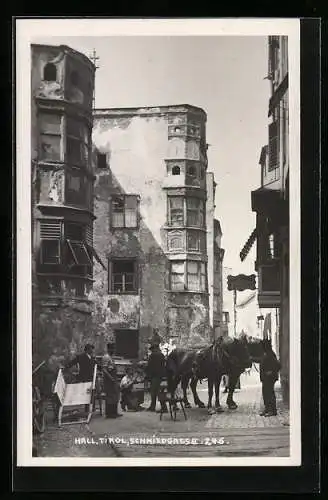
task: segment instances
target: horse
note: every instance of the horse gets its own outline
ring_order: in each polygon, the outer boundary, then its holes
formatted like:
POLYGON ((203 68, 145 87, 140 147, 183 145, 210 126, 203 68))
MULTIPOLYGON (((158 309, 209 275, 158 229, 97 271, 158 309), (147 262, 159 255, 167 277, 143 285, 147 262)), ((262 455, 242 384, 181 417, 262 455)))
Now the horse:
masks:
POLYGON ((226 401, 229 409, 236 409, 237 405, 233 399, 233 395, 236 383, 241 373, 247 368, 252 367, 252 361, 249 355, 246 342, 236 338, 232 339, 228 337, 219 337, 215 342, 210 345, 195 351, 191 349, 176 348, 168 355, 167 362, 167 366, 168 390, 173 398, 176 389, 180 381, 183 391, 184 404, 187 408, 191 407, 187 397, 187 389, 189 382, 193 395, 195 405, 201 408, 205 408, 204 404, 200 399, 197 393, 197 383, 203 379, 208 379, 208 402, 207 407, 209 411, 212 407, 213 385, 215 388, 215 408, 217 412, 223 411, 220 404, 219 397, 219 391, 222 375, 227 374, 230 380, 228 396, 226 401))

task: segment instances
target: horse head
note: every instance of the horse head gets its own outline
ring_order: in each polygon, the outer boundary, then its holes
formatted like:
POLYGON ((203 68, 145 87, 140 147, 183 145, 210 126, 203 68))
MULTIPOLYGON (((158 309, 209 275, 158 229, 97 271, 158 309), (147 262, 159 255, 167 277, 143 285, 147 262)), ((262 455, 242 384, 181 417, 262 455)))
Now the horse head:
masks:
POLYGON ((247 345, 249 353, 251 358, 254 363, 258 363, 260 362, 264 352, 263 345, 263 341, 257 338, 247 339, 247 345))
POLYGON ((248 368, 251 368, 252 364, 252 360, 248 348, 248 344, 243 340, 234 337, 233 341, 227 344, 227 350, 229 354, 231 362, 237 369, 243 371, 248 368))

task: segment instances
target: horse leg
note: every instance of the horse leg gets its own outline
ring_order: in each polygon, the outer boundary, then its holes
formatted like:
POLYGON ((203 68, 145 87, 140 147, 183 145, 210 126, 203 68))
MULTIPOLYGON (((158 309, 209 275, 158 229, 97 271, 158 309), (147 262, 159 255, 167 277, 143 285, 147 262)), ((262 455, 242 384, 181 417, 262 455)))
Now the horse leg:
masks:
POLYGON ((220 404, 220 388, 221 380, 222 376, 220 375, 216 378, 215 383, 215 408, 216 412, 222 412, 223 410, 220 404))
POLYGON ((189 401, 188 400, 187 391, 189 380, 190 379, 189 376, 184 376, 183 378, 182 376, 181 384, 183 392, 183 398, 184 406, 187 408, 191 408, 191 405, 189 401))
POLYGON ((232 373, 234 374, 229 374, 229 388, 227 400, 226 402, 229 409, 235 409, 239 406, 234 402, 233 398, 233 394, 235 389, 236 383, 240 374, 238 373, 232 373))
POLYGON ((193 395, 195 405, 199 407, 200 408, 205 408, 205 406, 203 402, 199 399, 196 388, 197 386, 198 379, 196 377, 191 379, 190 385, 193 395))
POLYGON ((208 403, 207 407, 209 411, 212 407, 213 388, 213 380, 212 378, 208 378, 208 403))

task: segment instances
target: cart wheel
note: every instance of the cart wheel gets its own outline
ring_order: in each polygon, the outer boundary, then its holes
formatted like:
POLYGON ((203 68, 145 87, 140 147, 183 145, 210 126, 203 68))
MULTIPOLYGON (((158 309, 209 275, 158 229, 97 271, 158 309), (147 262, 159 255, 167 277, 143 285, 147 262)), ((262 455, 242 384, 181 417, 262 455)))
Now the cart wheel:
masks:
POLYGON ((45 431, 46 423, 46 415, 44 411, 42 412, 40 411, 38 415, 34 415, 33 422, 34 428, 36 432, 36 433, 41 434, 45 431))

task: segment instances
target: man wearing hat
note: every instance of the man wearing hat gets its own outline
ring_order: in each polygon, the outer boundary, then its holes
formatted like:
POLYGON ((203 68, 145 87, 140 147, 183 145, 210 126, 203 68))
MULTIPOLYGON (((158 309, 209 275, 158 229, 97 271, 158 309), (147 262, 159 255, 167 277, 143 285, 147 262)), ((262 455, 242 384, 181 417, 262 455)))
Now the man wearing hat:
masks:
MULTIPOLYGON (((159 347, 158 343, 153 343, 150 347, 151 353, 149 357, 148 362, 146 369, 146 375, 150 382, 150 386, 151 404, 147 411, 156 411, 156 403, 159 393, 160 389, 161 381, 166 375, 166 365, 165 358, 159 347)), ((163 412, 167 413, 167 408, 165 404, 161 402, 163 412)))
POLYGON ((275 383, 278 379, 278 376, 281 366, 272 348, 270 340, 265 339, 262 341, 263 349, 263 355, 260 364, 260 379, 262 383, 262 393, 264 406, 264 410, 259 414, 262 416, 268 417, 277 415, 276 398, 274 388, 275 383))
POLYGON ((112 358, 115 348, 115 344, 110 341, 107 345, 107 353, 103 356, 102 361, 103 382, 104 386, 105 398, 105 418, 115 418, 120 417, 123 415, 118 413, 118 407, 120 392, 120 387, 117 378, 117 372, 115 364, 112 358))
POLYGON ((73 366, 78 365, 79 371, 76 382, 80 383, 89 382, 93 380, 94 368, 96 362, 93 355, 94 347, 91 343, 87 343, 84 348, 84 353, 78 354, 75 358, 65 365, 64 370, 65 371, 73 366))

